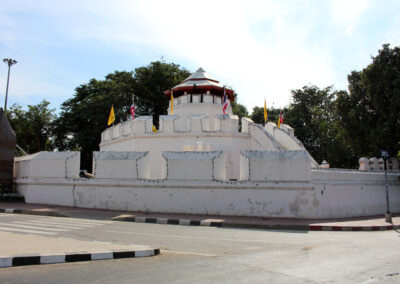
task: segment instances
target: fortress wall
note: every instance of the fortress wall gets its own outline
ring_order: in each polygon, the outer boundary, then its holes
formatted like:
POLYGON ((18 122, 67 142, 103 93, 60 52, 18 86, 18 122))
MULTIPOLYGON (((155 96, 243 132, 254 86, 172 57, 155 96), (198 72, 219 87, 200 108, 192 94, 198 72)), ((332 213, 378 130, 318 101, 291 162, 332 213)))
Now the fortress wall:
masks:
MULTIPOLYGON (((386 210, 384 172, 366 172, 354 170, 311 170, 304 164, 310 161, 304 151, 243 151, 242 160, 249 164, 248 180, 231 182, 223 181, 225 161, 221 151, 204 152, 164 152, 166 172, 164 180, 140 180, 144 175, 140 170, 146 168, 145 153, 95 153, 95 179, 77 178, 79 167, 79 153, 75 152, 58 153, 42 152, 16 160, 15 182, 19 192, 24 195, 27 203, 38 203, 108 209, 228 215, 300 218, 339 218, 365 216, 383 214, 386 210), (137 170, 131 175, 135 162, 137 170)), ((400 173, 388 173, 391 213, 400 213, 400 173)))
POLYGON ((165 179, 170 180, 208 180, 206 181, 215 180, 226 180, 226 155, 224 151, 221 150, 217 151, 189 151, 181 152, 183 151, 175 152, 168 151, 161 153, 165 161, 163 164, 165 168, 165 179))
POLYGON ((33 154, 15 158, 14 165, 14 178, 40 177, 63 178, 75 178, 79 177, 80 163, 80 152, 46 152, 44 151, 33 154))
POLYGON ((149 163, 148 152, 119 152, 109 151, 107 152, 93 152, 93 173, 95 178, 103 178, 126 179, 150 179, 150 170, 149 163))
POLYGON ((265 128, 258 124, 251 122, 253 123, 248 123, 248 133, 250 134, 251 140, 251 147, 246 150, 252 149, 250 150, 279 150, 281 149, 278 143, 276 143, 271 135, 267 132, 265 128))
POLYGON ((73 206, 73 189, 74 185, 69 181, 79 178, 80 162, 80 152, 39 152, 34 154, 16 158, 14 162, 14 179, 17 185, 17 189, 25 198, 25 202, 29 203, 50 204, 73 206), (61 180, 62 182, 54 182, 54 180, 61 180))
MULTIPOLYGON (((325 170, 319 169, 317 170, 312 170, 312 181, 315 185, 316 193, 316 203, 321 210, 321 218, 333 218, 330 216, 337 216, 337 218, 380 215, 386 212, 386 193, 384 172, 365 172, 354 170, 345 170, 331 169, 325 170)), ((392 213, 400 213, 400 174, 389 173, 388 177, 390 208, 392 213)))
POLYGON ((178 135, 165 133, 160 133, 156 134, 149 134, 142 136, 129 137, 121 140, 116 143, 103 144, 100 149, 102 151, 149 151, 150 175, 151 179, 163 179, 162 151, 198 151, 223 150, 226 152, 227 174, 227 179, 239 179, 240 171, 239 167, 240 161, 240 150, 245 150, 250 148, 251 142, 250 138, 247 134, 237 133, 236 135, 227 133, 203 133, 203 135, 187 133, 178 135), (196 146, 198 142, 204 146, 201 149, 196 146))
POLYGON ((311 176, 310 161, 309 157, 306 151, 263 151, 247 150, 241 151, 240 164, 240 180, 261 181, 299 181, 303 182, 310 181, 311 176))
MULTIPOLYGON (((384 183, 379 177, 375 182, 370 175, 364 180, 357 174, 352 180, 346 173, 326 172, 320 173, 312 169, 311 174, 312 179, 308 182, 300 182, 282 181, 278 182, 258 181, 223 182, 219 181, 193 180, 152 180, 148 181, 127 179, 90 179, 40 178, 16 179, 17 190, 25 195, 27 203, 42 203, 92 208, 178 213, 224 215, 322 219, 340 218, 364 216, 382 215, 386 212, 384 183), (314 181, 315 176, 320 179, 314 181), (324 176, 328 177, 325 181, 324 176)), ((399 175, 390 174, 390 197, 391 213, 400 213, 400 190, 399 175)))

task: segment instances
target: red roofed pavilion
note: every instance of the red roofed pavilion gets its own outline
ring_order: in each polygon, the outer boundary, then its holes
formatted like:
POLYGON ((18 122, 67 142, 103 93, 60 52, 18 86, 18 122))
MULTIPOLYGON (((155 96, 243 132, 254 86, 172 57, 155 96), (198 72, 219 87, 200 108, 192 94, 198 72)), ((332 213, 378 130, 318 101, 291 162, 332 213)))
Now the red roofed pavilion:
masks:
MULTIPOLYGON (((205 94, 209 90, 209 94, 221 97, 223 97, 223 90, 224 86, 217 80, 208 74, 200 67, 196 72, 191 75, 179 84, 173 87, 172 90, 175 98, 179 97, 185 94, 205 94)), ((228 97, 230 101, 234 101, 234 91, 225 87, 226 92, 228 97)), ((169 90, 164 92, 165 95, 169 97, 171 96, 171 90, 169 90)))

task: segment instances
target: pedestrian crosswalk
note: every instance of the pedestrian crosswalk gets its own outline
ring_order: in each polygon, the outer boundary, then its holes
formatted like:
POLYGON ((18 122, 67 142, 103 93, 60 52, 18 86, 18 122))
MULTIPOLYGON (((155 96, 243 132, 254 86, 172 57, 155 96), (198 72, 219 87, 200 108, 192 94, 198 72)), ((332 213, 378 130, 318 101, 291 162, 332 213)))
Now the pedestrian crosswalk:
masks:
POLYGON ((0 220, 0 231, 25 233, 47 235, 55 235, 66 232, 71 231, 97 227, 111 223, 111 221, 92 220, 86 219, 69 218, 55 217, 42 217, 33 219, 18 221, 4 222, 4 220, 0 220))

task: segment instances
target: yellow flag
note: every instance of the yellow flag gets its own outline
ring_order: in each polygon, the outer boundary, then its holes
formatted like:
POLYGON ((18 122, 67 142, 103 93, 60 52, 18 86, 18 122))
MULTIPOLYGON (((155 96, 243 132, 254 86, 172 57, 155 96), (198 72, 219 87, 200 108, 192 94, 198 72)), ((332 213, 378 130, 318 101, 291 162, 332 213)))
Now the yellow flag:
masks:
POLYGON ((280 128, 281 123, 283 123, 283 119, 282 112, 280 109, 280 114, 279 115, 277 127, 280 128))
POLYGON ((108 125, 112 124, 115 120, 115 118, 113 106, 112 106, 109 116, 108 121, 108 125))
POLYGON ((174 111, 173 108, 173 93, 171 89, 171 114, 172 116, 174 111))
POLYGON ((267 110, 266 105, 266 101, 264 98, 264 120, 265 124, 267 120, 267 110))

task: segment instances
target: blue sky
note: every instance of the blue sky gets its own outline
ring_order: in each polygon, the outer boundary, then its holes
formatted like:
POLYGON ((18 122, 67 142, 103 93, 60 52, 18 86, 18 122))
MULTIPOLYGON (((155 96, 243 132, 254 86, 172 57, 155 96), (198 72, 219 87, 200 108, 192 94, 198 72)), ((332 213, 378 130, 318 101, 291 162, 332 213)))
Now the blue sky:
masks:
MULTIPOLYGON (((173 1, 99 1, 41 1, 3 1, 0 6, 0 58, 13 58, 19 62, 11 70, 8 106, 14 103, 23 105, 36 104, 45 99, 51 102, 51 107, 58 109, 61 103, 73 96, 75 87, 88 82, 92 78, 103 79, 106 74, 119 70, 130 71, 162 58, 193 71, 200 67, 225 84, 233 87, 239 95, 238 101, 250 110, 255 106, 262 106, 265 96, 268 106, 281 107, 290 104, 290 91, 312 83, 322 88, 333 84, 336 89, 347 89, 347 75, 353 70, 360 70, 368 65, 384 43, 400 46, 400 1, 358 1, 354 0, 318 1, 295 0, 279 1, 173 1)), ((7 71, 7 65, 0 61, 0 106, 4 105, 7 71)))

